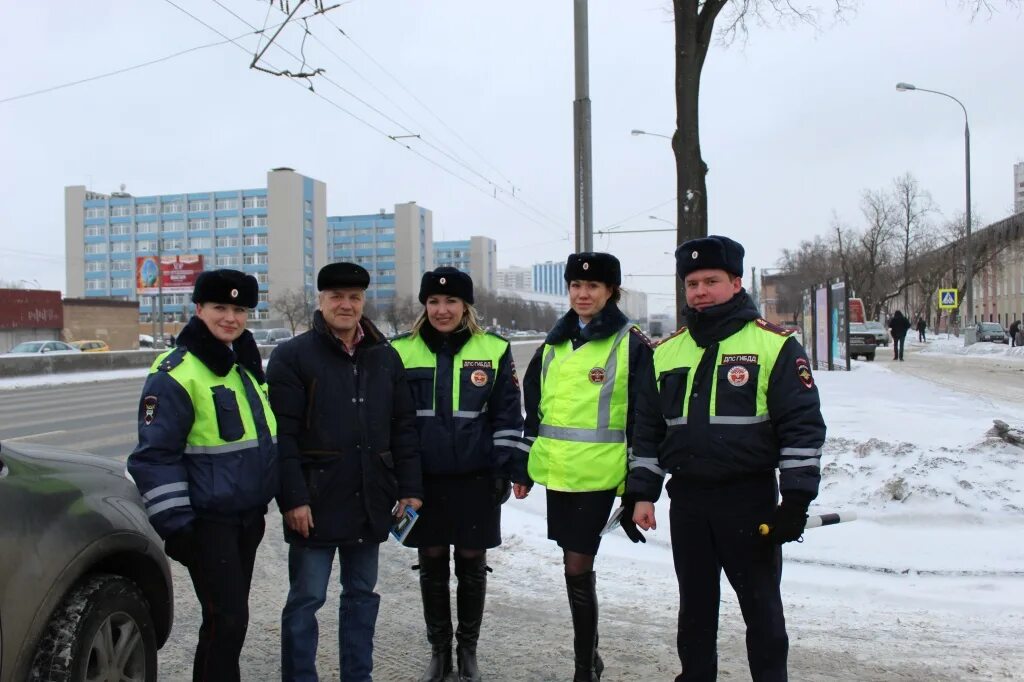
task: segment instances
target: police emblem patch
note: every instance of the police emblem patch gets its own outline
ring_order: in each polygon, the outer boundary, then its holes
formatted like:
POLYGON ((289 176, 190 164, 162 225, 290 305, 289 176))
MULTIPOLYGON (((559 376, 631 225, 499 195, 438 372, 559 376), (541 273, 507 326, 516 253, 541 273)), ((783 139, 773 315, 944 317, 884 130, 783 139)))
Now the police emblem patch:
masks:
POLYGON ((440 279, 439 277, 439 283, 442 285, 446 285, 446 279, 445 277, 441 277, 440 279))
POLYGON ((748 383, 750 376, 749 371, 743 366, 738 365, 730 368, 727 373, 727 378, 730 384, 735 387, 741 387, 748 383))
POLYGON ((806 359, 801 357, 796 360, 795 364, 798 377, 802 385, 808 390, 814 387, 813 376, 809 367, 809 363, 806 359))
POLYGON ((482 387, 488 383, 488 378, 487 373, 483 370, 479 369, 472 372, 470 379, 473 384, 478 387, 482 387))
POLYGON ((593 367, 588 374, 588 378, 591 383, 600 384, 604 382, 606 378, 606 373, 604 368, 600 367, 593 367))
POLYGON ((582 264, 582 268, 584 271, 589 270, 590 265, 589 262, 585 262, 582 264))
POLYGON ((698 258, 698 251, 693 251, 691 254, 691 259, 695 259, 694 260, 698 258))
POLYGON ((239 290, 237 289, 233 289, 229 292, 232 299, 237 298, 239 295, 239 290))
POLYGON ((144 397, 143 402, 144 412, 143 421, 146 426, 150 425, 154 421, 156 408, 158 403, 158 398, 152 394, 144 397))

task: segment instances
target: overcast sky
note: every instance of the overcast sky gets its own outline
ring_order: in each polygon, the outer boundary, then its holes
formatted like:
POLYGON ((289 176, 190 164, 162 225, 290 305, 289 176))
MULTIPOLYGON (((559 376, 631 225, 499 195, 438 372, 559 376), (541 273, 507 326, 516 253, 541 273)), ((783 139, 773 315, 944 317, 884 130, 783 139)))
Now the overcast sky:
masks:
MULTIPOLYGON (((387 116, 389 120, 322 79, 313 79, 318 97, 289 80, 248 69, 257 36, 240 38, 249 54, 230 44, 200 50, 127 73, 29 98, 1 102, 0 279, 64 289, 63 186, 78 183, 108 194, 122 183, 135 195, 261 187, 269 167, 286 166, 328 183, 328 215, 372 212, 411 200, 433 210, 435 240, 482 234, 496 239, 501 267, 562 259, 572 250, 573 3, 569 0, 521 0, 515 3, 460 0, 324 0, 344 5, 308 22, 307 63, 387 116), (417 154, 385 137, 414 133, 423 140, 404 140, 417 154)), ((896 92, 897 80, 951 93, 964 102, 971 117, 974 210, 988 224, 1012 212, 1012 165, 1024 157, 1024 19, 1016 9, 973 19, 952 0, 862 0, 858 12, 839 24, 755 28, 746 44, 711 48, 700 91, 702 147, 709 172, 710 231, 735 237, 747 247, 746 267, 774 267, 780 250, 827 231, 833 212, 857 225, 861 190, 886 186, 908 170, 929 190, 946 217, 964 209, 963 114, 954 102, 931 94, 896 92)), ((673 33, 669 0, 590 0, 590 58, 593 117, 595 227, 627 229, 670 227, 647 216, 674 221, 674 168, 668 139, 629 135, 633 127, 670 135, 674 128, 673 33)), ((0 99, 111 71, 223 39, 164 0, 4 3, 5 39, 0 44, 0 99)), ((626 286, 651 292, 652 313, 670 303, 673 232, 595 237, 595 246, 621 257, 626 286)), ((212 0, 173 1, 232 38, 252 30, 212 0)), ((266 0, 218 0, 250 22, 263 27, 270 6, 266 0)), ((299 55, 303 31, 290 25, 277 42, 299 55)), ((296 71, 301 63, 272 46, 265 62, 296 71)), ((274 4, 268 23, 284 20, 274 4)))

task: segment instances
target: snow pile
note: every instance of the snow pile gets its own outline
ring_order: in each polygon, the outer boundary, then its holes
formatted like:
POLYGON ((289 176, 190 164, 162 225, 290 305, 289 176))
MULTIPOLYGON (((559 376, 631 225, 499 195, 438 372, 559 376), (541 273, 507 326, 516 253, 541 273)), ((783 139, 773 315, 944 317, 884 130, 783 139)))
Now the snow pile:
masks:
POLYGON ((907 346, 921 347, 920 353, 931 355, 940 355, 959 356, 982 357, 1019 362, 1024 361, 1024 347, 1011 347, 1007 344, 1002 344, 990 342, 979 342, 965 347, 963 338, 950 335, 931 336, 925 344, 915 341, 911 342, 908 335, 907 346))

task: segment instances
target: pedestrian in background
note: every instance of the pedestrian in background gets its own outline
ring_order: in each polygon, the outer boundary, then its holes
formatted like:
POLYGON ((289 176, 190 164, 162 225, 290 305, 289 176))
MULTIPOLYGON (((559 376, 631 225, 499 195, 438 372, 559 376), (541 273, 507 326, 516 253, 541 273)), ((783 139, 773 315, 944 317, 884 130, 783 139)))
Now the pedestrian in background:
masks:
POLYGON ((278 419, 282 476, 278 505, 284 516, 290 586, 282 617, 282 680, 306 682, 317 680, 316 661, 319 634, 316 614, 325 599, 336 553, 340 564, 339 646, 341 678, 347 682, 369 682, 373 665, 373 641, 380 597, 374 590, 377 581, 379 549, 396 517, 404 515, 406 505, 418 510, 423 496, 413 403, 400 357, 370 320, 362 315, 370 275, 361 265, 334 262, 320 269, 317 279, 319 309, 313 314, 312 329, 277 346, 267 367, 271 404, 278 419))
POLYGON ((481 329, 474 304, 472 277, 452 267, 440 267, 422 276, 418 300, 425 306, 410 332, 391 341, 403 360, 415 405, 424 480, 423 508, 405 543, 418 549, 420 586, 431 658, 420 682, 444 682, 452 672, 452 623, 450 597, 450 547, 454 547, 454 563, 457 580, 457 666, 459 681, 478 682, 481 678, 477 661, 477 643, 482 622, 487 580, 486 550, 500 545, 501 505, 510 497, 510 481, 527 484, 526 462, 529 448, 522 436, 522 401, 509 341, 481 329))
POLYGON ((916 326, 918 333, 920 342, 926 342, 926 325, 925 321, 923 317, 919 317, 916 326))
MULTIPOLYGON (((627 469, 627 452, 631 439, 637 367, 650 362, 650 343, 616 306, 621 296, 621 270, 619 260, 610 254, 588 252, 569 255, 564 273, 571 309, 558 320, 531 361, 523 382, 526 408, 525 436, 533 440, 528 463, 529 478, 546 487, 548 537, 562 548, 566 583, 574 635, 575 681, 599 680, 604 666, 598 652, 598 607, 594 561, 616 496, 622 492, 627 469)), ((632 523, 631 512, 623 515, 625 529, 635 543, 643 538, 632 523)), ((525 497, 530 486, 517 484, 513 487, 517 498, 525 497)))
POLYGON ((1013 322, 1010 325, 1008 333, 1009 333, 1011 348, 1019 345, 1017 341, 1017 336, 1021 329, 1021 322, 1015 318, 1013 322))
POLYGON ((686 242, 676 250, 677 273, 684 282, 686 326, 657 346, 651 364, 642 369, 625 500, 634 504, 634 522, 644 530, 656 527, 654 505, 661 493, 664 476, 669 473, 671 540, 680 598, 677 643, 682 670, 676 682, 711 682, 717 678, 717 637, 722 569, 736 593, 746 626, 746 645, 751 678, 756 682, 778 682, 787 680, 788 641, 781 597, 782 544, 799 539, 805 526, 809 504, 816 497, 820 478, 820 452, 826 435, 817 392, 805 352, 789 331, 764 320, 742 286, 744 247, 727 237, 711 236, 686 242), (763 522, 771 528, 767 537, 758 532, 763 522))
POLYGON ((900 311, 896 310, 888 322, 888 326, 893 340, 894 360, 904 361, 904 348, 906 335, 911 326, 909 319, 900 311))
POLYGON ((239 660, 249 620, 248 601, 256 552, 264 534, 267 505, 278 491, 278 457, 275 442, 276 422, 267 399, 262 360, 252 334, 245 329, 248 312, 258 304, 258 283, 254 277, 238 271, 222 269, 200 273, 194 288, 195 314, 177 337, 177 348, 158 356, 145 383, 139 409, 138 444, 126 464, 145 502, 150 521, 165 542, 166 554, 187 568, 203 613, 193 665, 193 681, 240 681, 239 660))

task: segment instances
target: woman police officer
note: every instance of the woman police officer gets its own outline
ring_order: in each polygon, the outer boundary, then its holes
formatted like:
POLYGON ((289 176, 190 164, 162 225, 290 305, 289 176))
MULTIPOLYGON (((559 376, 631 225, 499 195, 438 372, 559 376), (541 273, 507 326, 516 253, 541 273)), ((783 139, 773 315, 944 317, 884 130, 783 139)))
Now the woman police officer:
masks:
POLYGON ((195 314, 177 337, 177 347, 157 358, 145 383, 139 410, 139 444, 128 458, 127 467, 143 497, 151 523, 164 540, 167 554, 188 568, 203 614, 194 661, 193 680, 239 681, 239 657, 248 625, 248 599, 257 548, 264 534, 266 506, 278 491, 276 422, 268 402, 260 352, 252 336, 245 328, 248 312, 258 304, 258 283, 253 276, 227 269, 200 273, 194 289, 195 314))
POLYGON ((452 670, 452 629, 449 588, 449 546, 455 546, 455 573, 457 577, 457 665, 460 680, 481 680, 475 653, 483 614, 486 583, 486 550, 500 544, 500 506, 509 496, 510 480, 525 482, 527 445, 522 438, 521 399, 509 342, 480 328, 473 306, 473 283, 469 275, 448 266, 424 273, 418 298, 425 308, 409 333, 398 337, 391 343, 401 356, 416 405, 425 493, 418 519, 405 543, 418 548, 422 599, 428 639, 433 654, 421 681, 444 681, 452 670))
MULTIPOLYGON (((526 411, 525 434, 532 442, 528 469, 530 478, 546 487, 548 536, 562 548, 567 591, 574 632, 575 680, 599 680, 604 666, 598 654, 596 575, 592 568, 602 533, 617 494, 621 494, 627 472, 627 453, 632 431, 636 368, 642 359, 650 363, 650 343, 616 306, 621 294, 620 262, 611 254, 587 252, 569 255, 563 276, 568 285, 571 310, 558 320, 531 361, 523 382, 526 411)), ((631 511, 623 514, 624 525, 633 542, 643 538, 631 523, 631 511)), ((526 496, 529 486, 517 484, 514 488, 517 498, 526 496)))

